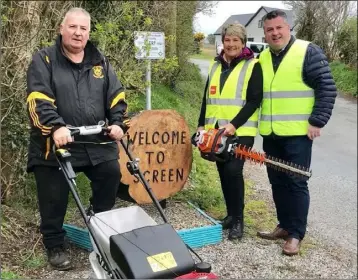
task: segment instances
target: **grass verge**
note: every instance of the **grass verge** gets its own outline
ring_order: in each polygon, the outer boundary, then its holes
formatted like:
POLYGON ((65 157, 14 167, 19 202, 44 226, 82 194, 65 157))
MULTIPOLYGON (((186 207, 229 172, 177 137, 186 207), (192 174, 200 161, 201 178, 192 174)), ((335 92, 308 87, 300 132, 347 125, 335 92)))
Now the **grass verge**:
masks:
POLYGON ((215 47, 213 46, 205 46, 200 49, 200 53, 199 54, 195 54, 190 57, 192 58, 208 60, 213 60, 216 55, 215 47))
POLYGON ((340 62, 336 61, 335 61, 331 63, 330 62, 330 66, 338 91, 344 94, 351 95, 349 96, 357 97, 357 69, 350 68, 349 66, 340 62))

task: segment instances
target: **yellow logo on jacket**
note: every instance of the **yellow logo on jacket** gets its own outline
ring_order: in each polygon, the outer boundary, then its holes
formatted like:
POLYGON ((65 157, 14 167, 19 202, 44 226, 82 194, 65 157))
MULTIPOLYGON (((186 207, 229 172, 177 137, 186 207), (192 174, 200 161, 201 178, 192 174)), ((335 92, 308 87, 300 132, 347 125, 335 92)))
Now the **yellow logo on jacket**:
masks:
POLYGON ((91 69, 93 69, 93 76, 96 78, 101 78, 105 77, 103 75, 103 67, 101 66, 95 66, 91 69))

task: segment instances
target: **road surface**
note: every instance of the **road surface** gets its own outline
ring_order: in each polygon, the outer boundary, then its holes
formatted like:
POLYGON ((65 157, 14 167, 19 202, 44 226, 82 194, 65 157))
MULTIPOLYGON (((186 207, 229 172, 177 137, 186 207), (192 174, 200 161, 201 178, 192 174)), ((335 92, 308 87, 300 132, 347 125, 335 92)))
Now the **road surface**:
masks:
MULTIPOLYGON (((322 129, 320 137, 314 140, 313 149, 312 162, 311 166, 313 174, 309 182, 310 193, 311 199, 310 210, 308 219, 309 223, 308 230, 317 233, 324 239, 328 240, 337 244, 352 252, 357 252, 357 102, 338 96, 336 101, 332 116, 327 126, 322 129)), ((204 77, 206 78, 209 65, 209 60, 193 59, 191 61, 199 66, 204 77)), ((258 136, 255 142, 255 149, 262 150, 262 137, 258 136)))

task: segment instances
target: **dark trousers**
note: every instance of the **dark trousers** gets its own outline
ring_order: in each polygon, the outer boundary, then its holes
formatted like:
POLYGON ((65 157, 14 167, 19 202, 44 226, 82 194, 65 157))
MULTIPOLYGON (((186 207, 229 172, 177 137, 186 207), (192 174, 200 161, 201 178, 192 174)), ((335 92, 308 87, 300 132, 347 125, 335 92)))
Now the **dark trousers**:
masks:
MULTIPOLYGON (((37 185, 37 191, 40 215, 41 217, 40 231, 43 236, 43 244, 47 249, 63 245, 64 243, 64 237, 66 233, 63 227, 64 218, 66 213, 68 203, 69 187, 65 179, 64 174, 60 171, 58 167, 40 166, 34 167, 34 173, 37 185)), ((120 182, 121 176, 119 164, 117 160, 104 162, 94 166, 89 166, 78 168, 74 168, 74 172, 84 172, 91 182, 92 193, 91 204, 95 213, 101 212, 109 210, 114 206, 118 187, 120 182)))
MULTIPOLYGON (((288 231, 290 236, 302 240, 305 235, 310 201, 310 197, 308 187, 308 180, 304 178, 288 174, 281 171, 277 171, 267 166, 268 175, 272 188, 273 198, 276 208, 278 222, 280 227, 288 231)), ((266 154, 287 161, 306 167, 310 167, 312 150, 312 141, 306 136, 296 136, 274 139, 272 138, 264 137, 263 142, 263 148, 266 154)))
MULTIPOLYGON (((243 168, 245 160, 239 158, 235 158, 225 162, 216 162, 217 167, 219 175, 224 198, 225 200, 227 211, 228 216, 233 216, 234 220, 243 221, 244 201, 245 192, 245 188, 243 174, 243 168)), ((239 143, 248 147, 252 147, 254 142, 254 137, 244 136, 239 138, 239 143)))

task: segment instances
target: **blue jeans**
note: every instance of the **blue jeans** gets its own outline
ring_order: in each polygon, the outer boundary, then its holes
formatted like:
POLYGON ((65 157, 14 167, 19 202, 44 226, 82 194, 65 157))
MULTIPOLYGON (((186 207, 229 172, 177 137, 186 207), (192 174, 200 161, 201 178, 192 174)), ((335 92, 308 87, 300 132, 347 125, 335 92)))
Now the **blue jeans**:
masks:
MULTIPOLYGON (((268 177, 272 186, 273 199, 275 203, 279 226, 289 232, 289 237, 296 238, 302 240, 305 236, 307 224, 307 218, 309 209, 310 197, 308 187, 308 180, 294 175, 290 175, 281 171, 277 171, 267 166, 268 177)), ((293 136, 291 137, 279 137, 275 138, 267 137, 263 137, 263 148, 266 154, 287 161, 303 166, 310 167, 312 150, 312 141, 306 136, 293 136)))

